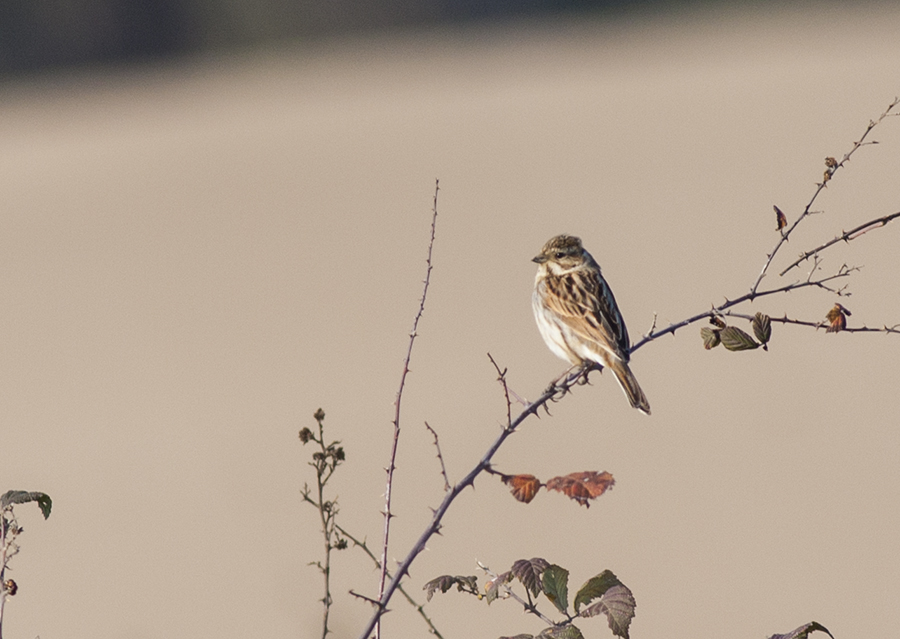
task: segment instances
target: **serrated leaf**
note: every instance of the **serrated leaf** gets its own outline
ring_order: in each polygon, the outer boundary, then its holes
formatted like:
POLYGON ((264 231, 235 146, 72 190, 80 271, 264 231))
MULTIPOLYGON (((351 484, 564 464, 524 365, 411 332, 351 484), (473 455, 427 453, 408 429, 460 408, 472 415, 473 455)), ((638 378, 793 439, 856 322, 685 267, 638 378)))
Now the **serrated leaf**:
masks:
POLYGON ((477 576, 458 576, 442 575, 428 582, 423 586, 423 590, 426 590, 426 600, 430 601, 434 593, 438 590, 445 594, 453 585, 457 585, 457 590, 463 592, 472 592, 477 593, 477 576))
POLYGON ((823 626, 817 622, 813 621, 801 626, 787 634, 778 634, 770 636, 769 639, 806 639, 811 632, 816 631, 820 631, 824 632, 834 639, 833 635, 823 626))
POLYGON ((571 624, 567 624, 560 626, 552 626, 543 630, 535 639, 583 639, 583 635, 577 627, 571 624))
POLYGON ((719 345, 721 341, 720 336, 720 330, 714 329, 707 327, 702 327, 700 330, 701 337, 703 341, 705 350, 709 350, 719 345))
POLYGON ((557 608, 561 613, 565 614, 568 606, 567 595, 568 571, 560 566, 554 564, 545 569, 541 577, 543 592, 547 597, 557 608))
POLYGON ((732 326, 728 326, 720 332, 721 341, 723 346, 730 351, 739 351, 755 349, 761 346, 751 336, 739 328, 732 326))
POLYGON ((620 583, 610 587, 597 602, 582 611, 581 616, 586 617, 592 617, 601 614, 606 614, 610 630, 616 635, 625 639, 629 639, 629 627, 635 613, 636 603, 630 589, 620 583))
POLYGON ((770 317, 758 311, 751 322, 756 338, 763 344, 767 344, 771 337, 771 324, 770 317))
POLYGON ((0 510, 4 510, 9 506, 13 504, 18 504, 36 501, 45 519, 49 517, 52 507, 52 501, 50 497, 44 493, 40 492, 34 492, 11 490, 0 496, 0 510))
POLYGON ((610 570, 604 570, 603 572, 590 579, 581 587, 576 595, 573 606, 577 615, 579 608, 593 600, 602 597, 608 589, 613 586, 621 584, 617 577, 610 570))
POLYGON ((541 579, 543 572, 551 565, 545 559, 539 558, 533 558, 529 560, 522 559, 515 562, 510 571, 533 596, 537 596, 542 590, 541 579))

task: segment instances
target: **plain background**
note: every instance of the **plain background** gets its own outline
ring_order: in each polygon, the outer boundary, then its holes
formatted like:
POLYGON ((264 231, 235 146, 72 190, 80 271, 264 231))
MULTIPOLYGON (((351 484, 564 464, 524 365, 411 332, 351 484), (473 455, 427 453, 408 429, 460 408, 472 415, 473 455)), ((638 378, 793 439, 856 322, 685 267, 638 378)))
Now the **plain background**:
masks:
MULTIPOLYGON (((421 289, 435 177, 441 185, 432 282, 404 397, 391 555, 403 557, 442 497, 442 481, 425 420, 437 430, 450 477, 465 474, 496 435, 506 411, 487 353, 501 363, 515 392, 533 398, 566 366, 542 344, 531 315, 532 257, 552 234, 579 234, 604 269, 635 340, 652 326, 680 320, 747 291, 776 241, 774 203, 793 221, 814 192, 828 155, 840 158, 900 91, 900 10, 886 6, 805 4, 761 12, 723 11, 414 32, 205 58, 168 66, 72 73, 3 85, 0 103, 0 338, 3 452, 0 489, 44 490, 55 502, 48 522, 31 503, 17 509, 25 532, 12 566, 20 593, 6 604, 8 637, 317 637, 321 615, 321 578, 309 563, 322 557, 316 514, 298 495, 313 475, 296 434, 322 406, 329 437, 341 440, 348 456, 333 482, 343 526, 378 546, 392 406, 421 289)), ((499 471, 550 476, 589 469, 613 472, 618 484, 588 509, 544 491, 527 507, 486 476, 458 501, 406 581, 411 593, 439 574, 478 574, 476 560, 501 572, 518 559, 540 556, 571 569, 571 592, 593 575, 610 568, 634 591, 638 604, 632 637, 764 637, 817 619, 840 638, 889 635, 899 625, 900 451, 897 335, 837 334, 775 324, 770 352, 703 351, 697 324, 637 351, 632 366, 654 409, 650 419, 631 409, 612 380, 602 375, 554 407, 552 418, 530 419, 495 458, 499 471)), ((779 279, 777 266, 860 222, 900 210, 900 120, 888 118, 829 186, 763 282, 770 287, 807 276, 808 266, 779 279)), ((827 251, 822 269, 862 266, 848 281, 851 326, 900 323, 899 228, 890 225, 827 251)), ((451 591, 425 608, 446 637, 495 637, 542 629, 513 602, 483 603, 451 591)), ((355 637, 371 611, 347 591, 375 595, 377 572, 358 549, 334 556, 334 637, 355 637)), ((818 321, 838 299, 826 291, 805 290, 758 301, 744 309, 818 321)), ((385 637, 427 636, 421 621, 399 597, 385 621, 385 637)), ((603 619, 581 622, 586 637, 611 637, 603 619)))

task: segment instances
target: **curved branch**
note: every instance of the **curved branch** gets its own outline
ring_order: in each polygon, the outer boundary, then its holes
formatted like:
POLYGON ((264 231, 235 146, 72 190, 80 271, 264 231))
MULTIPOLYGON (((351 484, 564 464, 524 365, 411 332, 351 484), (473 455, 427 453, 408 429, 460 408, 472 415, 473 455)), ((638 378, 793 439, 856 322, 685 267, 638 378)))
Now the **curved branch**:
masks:
POLYGON ((890 215, 875 219, 860 225, 849 231, 845 232, 829 241, 811 250, 802 253, 798 259, 783 270, 779 275, 782 276, 793 268, 798 266, 804 261, 816 255, 823 250, 841 241, 849 242, 872 230, 882 227, 886 225, 895 218, 900 217, 900 211, 890 215))
MULTIPOLYGON (((384 593, 387 570, 386 566, 388 553, 390 528, 390 522, 392 517, 391 508, 392 484, 399 438, 401 400, 406 378, 409 372, 409 365, 417 332, 418 324, 423 314, 432 270, 432 254, 435 237, 437 210, 437 200, 440 182, 436 179, 433 203, 433 210, 430 241, 428 245, 427 266, 422 295, 418 311, 415 317, 410 335, 408 349, 404 362, 400 383, 395 402, 394 433, 389 464, 386 470, 387 477, 386 482, 383 541, 379 585, 379 601, 384 593)), ((384 610, 383 606, 378 609, 375 619, 376 624, 384 610)), ((380 625, 376 631, 376 636, 380 637, 380 625)))
POLYGON ((853 153, 861 147, 868 144, 874 144, 878 142, 865 142, 866 138, 871 131, 887 117, 891 115, 891 111, 900 103, 900 98, 895 98, 877 120, 871 121, 865 131, 857 141, 853 143, 853 147, 843 157, 840 162, 835 162, 829 158, 830 162, 826 161, 827 168, 822 182, 817 184, 817 188, 801 214, 787 230, 782 232, 772 252, 767 255, 767 259, 763 266, 759 275, 750 290, 750 300, 756 296, 760 283, 765 276, 775 256, 797 226, 808 216, 812 213, 811 208, 818 196, 836 172, 848 162, 853 153))

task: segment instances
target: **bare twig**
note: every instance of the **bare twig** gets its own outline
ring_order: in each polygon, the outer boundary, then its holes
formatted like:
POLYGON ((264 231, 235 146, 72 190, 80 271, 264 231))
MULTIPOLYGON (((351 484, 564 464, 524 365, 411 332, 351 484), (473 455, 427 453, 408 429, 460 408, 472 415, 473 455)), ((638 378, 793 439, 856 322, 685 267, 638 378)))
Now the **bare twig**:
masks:
MULTIPOLYGON (((789 324, 817 328, 815 329, 828 327, 828 322, 824 320, 817 322, 790 318, 785 315, 782 317, 769 317, 770 321, 785 324, 789 324)), ((880 328, 863 326, 859 327, 848 327, 842 328, 840 332, 848 332, 852 333, 857 332, 877 332, 889 334, 891 333, 900 334, 900 324, 889 327, 886 325, 880 328)), ((749 321, 753 320, 754 316, 747 314, 728 311, 724 311, 723 315, 745 319, 749 321)))
POLYGON ((434 441, 437 453, 437 457, 440 463, 442 475, 445 483, 445 491, 450 490, 450 485, 444 461, 442 456, 437 432, 425 421, 425 427, 431 432, 434 437, 434 441))
MULTIPOLYGON (((386 575, 386 567, 389 544, 390 524, 392 516, 391 509, 392 483, 399 440, 401 401, 415 340, 419 321, 423 314, 432 268, 432 255, 435 236, 437 213, 437 201, 440 181, 436 180, 433 202, 431 231, 426 262, 427 266, 419 308, 416 314, 410 334, 409 344, 402 371, 400 383, 395 402, 394 433, 388 466, 386 470, 386 480, 383 541, 378 593, 379 601, 384 599, 386 575)), ((380 618, 384 610, 383 606, 378 608, 374 618, 376 638, 380 639, 380 618)))
POLYGON ((725 302, 706 311, 694 315, 690 317, 648 334, 631 347, 632 353, 648 343, 664 335, 674 333, 679 329, 714 315, 721 314, 733 307, 756 298, 793 291, 807 287, 815 287, 824 289, 837 294, 843 294, 843 289, 836 289, 826 286, 828 282, 849 276, 857 268, 853 267, 842 266, 840 270, 835 274, 817 279, 811 279, 812 271, 806 280, 798 281, 788 285, 755 293, 749 292, 732 300, 726 298, 725 302))
POLYGON ((7 590, 6 573, 7 564, 10 558, 17 553, 17 548, 13 542, 15 536, 15 532, 18 528, 11 507, 8 511, 5 509, 0 512, 0 639, 2 639, 3 633, 3 615, 5 607, 5 603, 9 594, 7 590))
POLYGON ((792 263, 781 272, 780 276, 784 275, 793 268, 798 266, 804 261, 817 254, 827 248, 841 241, 849 242, 874 229, 879 228, 884 226, 894 219, 900 216, 900 211, 887 216, 880 217, 860 225, 849 231, 842 233, 831 240, 811 250, 802 253, 798 259, 792 263))
POLYGON ((795 229, 806 217, 812 213, 811 208, 818 196, 833 176, 850 158, 857 149, 868 144, 874 144, 878 142, 865 142, 867 136, 877 125, 883 121, 900 102, 900 98, 895 98, 877 120, 871 121, 865 131, 840 161, 828 166, 823 181, 817 184, 817 188, 801 214, 787 230, 782 232, 774 248, 768 255, 759 275, 750 290, 750 300, 755 298, 761 282, 767 273, 768 269, 779 250, 788 239, 795 229))
POLYGON ((490 466, 493 457, 509 436, 531 415, 536 415, 539 409, 555 398, 563 396, 587 374, 590 370, 580 368, 557 383, 553 384, 538 397, 536 401, 530 404, 502 430, 483 456, 463 479, 458 482, 445 495, 439 506, 434 510, 432 518, 405 558, 400 562, 393 577, 390 581, 380 599, 380 605, 358 637, 362 639, 368 639, 377 622, 401 581, 418 555, 424 550, 429 539, 440 531, 443 518, 450 506, 465 488, 473 485, 476 478, 490 466))
POLYGON ((313 461, 308 463, 316 470, 317 487, 315 500, 310 495, 310 489, 306 484, 300 494, 305 501, 313 505, 319 512, 324 544, 324 562, 313 562, 323 575, 324 584, 322 637, 324 639, 330 632, 328 625, 330 610, 333 601, 330 591, 331 557, 332 550, 344 548, 347 543, 335 535, 336 518, 339 511, 337 500, 325 500, 324 489, 330 478, 344 459, 344 451, 337 441, 326 446, 324 436, 324 412, 320 407, 314 415, 318 425, 318 436, 306 427, 300 431, 300 440, 304 445, 311 441, 318 445, 319 451, 313 454, 313 461))
POLYGON ((501 370, 499 366, 493 358, 490 353, 486 353, 498 374, 498 380, 501 384, 503 389, 506 405, 507 420, 506 424, 506 428, 510 428, 512 419, 511 414, 511 407, 510 392, 505 378, 507 370, 505 369, 501 370))
MULTIPOLYGON (((416 610, 428 626, 430 633, 441 639, 443 639, 443 635, 439 631, 424 610, 424 606, 420 604, 408 594, 401 584, 397 589, 416 610)), ((344 528, 336 524, 336 529, 340 532, 342 536, 351 541, 357 547, 361 548, 372 560, 378 569, 381 567, 381 563, 367 545, 365 541, 360 541, 352 535, 344 528)), ((391 576, 390 571, 388 573, 389 579, 391 576)))
POLYGON ((362 600, 381 610, 384 610, 381 603, 377 600, 361 594, 357 593, 353 589, 349 590, 349 594, 362 600))

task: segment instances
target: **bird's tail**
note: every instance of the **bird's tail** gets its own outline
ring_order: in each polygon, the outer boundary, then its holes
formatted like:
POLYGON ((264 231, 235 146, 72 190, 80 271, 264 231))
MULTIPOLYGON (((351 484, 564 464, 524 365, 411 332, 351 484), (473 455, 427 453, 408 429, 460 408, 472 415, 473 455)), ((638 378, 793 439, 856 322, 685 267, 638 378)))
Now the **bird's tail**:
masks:
POLYGON ((608 368, 613 372, 620 386, 633 407, 645 414, 650 416, 650 405, 636 378, 634 376, 627 363, 618 360, 608 364, 608 368))

